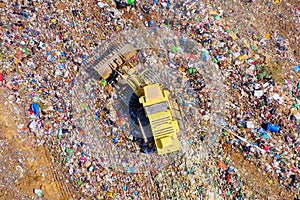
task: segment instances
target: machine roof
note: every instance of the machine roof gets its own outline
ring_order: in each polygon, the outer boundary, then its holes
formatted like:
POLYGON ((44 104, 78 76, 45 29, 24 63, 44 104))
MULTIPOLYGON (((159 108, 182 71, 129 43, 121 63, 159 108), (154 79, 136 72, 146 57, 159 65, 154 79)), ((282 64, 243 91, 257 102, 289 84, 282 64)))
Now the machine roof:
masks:
POLYGON ((157 101, 164 100, 164 97, 160 88, 159 84, 154 84, 144 87, 144 91, 146 100, 146 102, 153 101, 157 101))

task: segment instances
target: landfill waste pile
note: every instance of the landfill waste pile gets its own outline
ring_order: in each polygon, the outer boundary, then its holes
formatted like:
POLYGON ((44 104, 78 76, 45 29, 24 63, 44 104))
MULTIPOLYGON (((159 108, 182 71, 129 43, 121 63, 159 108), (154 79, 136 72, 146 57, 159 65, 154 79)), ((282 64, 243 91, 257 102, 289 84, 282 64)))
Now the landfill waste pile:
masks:
MULTIPOLYGON (((0 148, 4 153, 1 158, 6 162, 1 163, 1 199, 207 199, 300 199, 299 185, 300 117, 300 66, 297 49, 300 5, 278 1, 270 1, 260 5, 270 7, 265 12, 270 15, 281 7, 289 7, 289 13, 281 13, 282 23, 287 18, 294 34, 287 35, 277 30, 264 32, 254 24, 254 17, 246 20, 253 20, 251 26, 235 22, 247 17, 246 12, 234 11, 234 5, 229 1, 180 1, 162 0, 140 1, 129 0, 107 1, 12 1, 2 0, 0 4, 0 76, 2 117, 0 121, 0 148), (176 102, 181 113, 181 130, 178 134, 182 150, 159 156, 155 145, 147 146, 142 144, 143 135, 132 107, 132 94, 124 78, 112 72, 112 78, 102 79, 98 71, 111 62, 118 62, 116 55, 129 53, 136 50, 129 60, 141 80, 150 83, 158 83, 170 92, 170 101, 176 102), (134 48, 121 51, 124 44, 134 48)), ((236 1, 236 9, 246 5, 252 8, 251 13, 257 14, 258 1, 236 1)))

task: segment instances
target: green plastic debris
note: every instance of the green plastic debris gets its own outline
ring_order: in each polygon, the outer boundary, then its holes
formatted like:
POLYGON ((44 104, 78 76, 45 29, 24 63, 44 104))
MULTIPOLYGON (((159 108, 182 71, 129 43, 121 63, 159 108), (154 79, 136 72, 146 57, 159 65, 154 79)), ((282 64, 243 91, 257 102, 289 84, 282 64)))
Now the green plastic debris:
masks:
POLYGON ((212 57, 212 61, 215 63, 218 63, 218 61, 216 57, 212 57))
POLYGON ((251 49, 255 51, 257 50, 257 47, 254 45, 253 46, 252 44, 251 49))
POLYGON ((113 167, 112 165, 112 169, 115 169, 113 170, 117 169, 117 167, 115 164, 113 167))
POLYGON ((230 33, 231 31, 228 29, 225 30, 226 33, 230 33))
POLYGON ((57 132, 57 138, 60 139, 62 138, 62 130, 59 128, 57 132))
POLYGON ((299 109, 299 105, 296 103, 295 102, 294 107, 298 110, 299 109))
POLYGON ((34 193, 39 197, 42 197, 43 196, 42 191, 41 189, 34 189, 34 193))
POLYGON ((83 103, 81 106, 82 109, 87 109, 87 107, 88 109, 87 104, 83 103))
POLYGON ((218 15, 214 17, 216 18, 214 19, 220 19, 220 16, 218 15))
POLYGON ((300 82, 299 82, 297 87, 298 89, 299 91, 300 89, 300 82))
POLYGON ((188 73, 191 74, 194 72, 193 68, 188 68, 188 73))
POLYGON ((261 75, 263 78, 267 76, 267 73, 266 72, 262 72, 261 75))
POLYGON ((28 49, 25 48, 24 50, 26 55, 29 55, 29 53, 28 49))
POLYGON ((167 8, 169 9, 171 6, 170 0, 169 2, 168 0, 167 8))
POLYGON ((77 182, 78 187, 79 186, 83 185, 82 184, 82 183, 79 179, 77 182))
POLYGON ((172 48, 172 52, 175 53, 177 52, 178 48, 177 46, 173 46, 172 48))
POLYGON ((107 81, 105 80, 101 80, 101 84, 104 86, 107 85, 107 81))
POLYGON ((286 166, 288 164, 286 160, 283 160, 283 161, 285 164, 286 166))
POLYGON ((263 37, 262 35, 258 35, 257 39, 259 40, 257 41, 261 41, 263 37))
POLYGON ((231 194, 231 192, 228 188, 227 195, 230 196, 231 194))
POLYGON ((38 96, 34 96, 36 97, 33 97, 33 102, 36 103, 40 102, 41 100, 42 99, 38 96))
POLYGON ((70 157, 68 155, 66 158, 66 162, 67 164, 70 160, 70 157))
POLYGON ((258 65, 255 65, 255 69, 262 69, 262 66, 260 64, 256 64, 258 65))
POLYGON ((134 0, 128 0, 127 4, 128 3, 130 5, 134 3, 134 0))
POLYGON ((183 104, 183 100, 182 99, 178 99, 178 102, 181 106, 183 104))
POLYGON ((73 152, 74 151, 68 148, 66 150, 67 153, 72 154, 73 152))
POLYGON ((188 172, 188 174, 193 174, 194 172, 194 166, 192 166, 188 172))
POLYGON ((257 137, 261 137, 263 135, 261 133, 257 133, 256 135, 257 137))

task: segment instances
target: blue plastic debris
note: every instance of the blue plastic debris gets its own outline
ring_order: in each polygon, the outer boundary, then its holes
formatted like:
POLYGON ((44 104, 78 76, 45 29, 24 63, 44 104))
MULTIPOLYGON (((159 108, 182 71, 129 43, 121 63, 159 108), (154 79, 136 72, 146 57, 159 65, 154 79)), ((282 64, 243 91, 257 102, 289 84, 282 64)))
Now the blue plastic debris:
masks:
POLYGON ((297 72, 300 72, 300 65, 295 65, 293 69, 297 72))
POLYGON ((149 26, 151 26, 155 23, 151 20, 148 22, 149 26))
POLYGON ((58 64, 58 66, 56 66, 60 69, 65 69, 65 65, 63 64, 58 64))
POLYGON ((267 128, 268 131, 275 132, 279 132, 280 127, 277 125, 275 125, 268 123, 267 128))
POLYGON ((27 19, 28 19, 28 14, 24 11, 22 11, 22 15, 27 19))
POLYGON ((34 103, 32 104, 31 104, 30 108, 35 115, 38 116, 39 116, 40 108, 38 104, 34 103))
POLYGON ((235 170, 231 167, 230 167, 227 169, 231 172, 235 172, 235 170))
POLYGON ((282 156, 280 154, 276 154, 275 158, 276 157, 278 159, 282 156))
POLYGON ((116 138, 114 138, 112 139, 114 143, 118 143, 118 139, 116 138))
POLYGON ((262 128, 259 128, 258 131, 259 133, 264 134, 267 132, 262 128))
POLYGON ((129 170, 130 173, 135 173, 135 169, 132 167, 130 167, 129 170))
POLYGON ((286 47, 285 46, 281 46, 278 48, 282 51, 285 51, 286 49, 286 47))
POLYGON ((202 50, 201 55, 202 60, 207 61, 207 52, 203 51, 202 50))
POLYGON ((94 166, 90 166, 88 169, 89 172, 92 172, 94 170, 94 166))

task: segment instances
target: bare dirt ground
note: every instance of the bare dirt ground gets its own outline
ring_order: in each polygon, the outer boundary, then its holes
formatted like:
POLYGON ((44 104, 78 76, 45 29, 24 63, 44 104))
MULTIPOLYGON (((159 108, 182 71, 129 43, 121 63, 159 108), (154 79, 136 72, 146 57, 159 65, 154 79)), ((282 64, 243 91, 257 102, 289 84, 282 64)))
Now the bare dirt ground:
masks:
POLYGON ((278 181, 273 177, 269 174, 263 172, 264 170, 259 167, 252 162, 248 160, 244 159, 243 155, 238 151, 234 150, 228 146, 225 148, 226 156, 230 157, 233 161, 237 170, 241 176, 242 181, 243 180, 248 191, 250 191, 260 199, 278 199, 279 196, 282 199, 293 199, 294 194, 293 194, 285 188, 279 185, 278 181))
POLYGON ((10 108, 9 104, 4 104, 5 101, 2 90, 0 89, 1 98, 0 111, 1 112, 0 119, 0 148, 1 152, 0 157, 1 161, 0 168, 1 171, 0 176, 1 181, 0 194, 1 194, 0 199, 6 200, 13 199, 23 199, 21 198, 30 199, 39 197, 34 193, 34 189, 42 189, 43 199, 47 199, 51 200, 58 199, 68 199, 57 180, 57 176, 56 176, 50 161, 51 157, 48 151, 48 149, 42 146, 34 148, 31 142, 32 138, 27 135, 22 135, 17 130, 17 125, 14 118, 14 114, 10 108))

